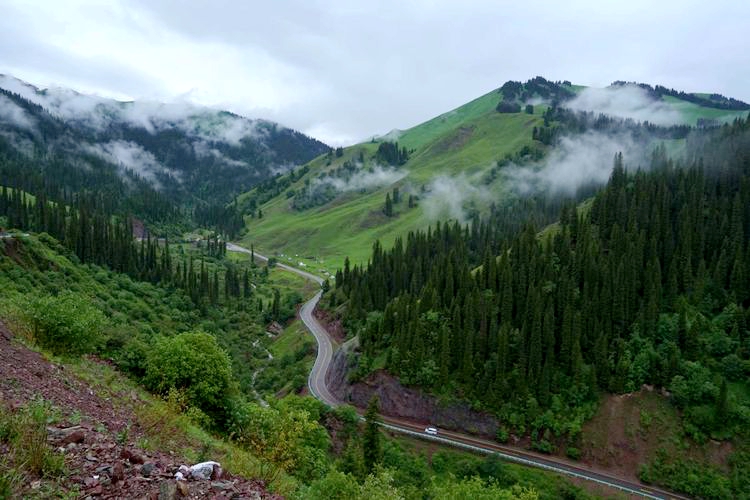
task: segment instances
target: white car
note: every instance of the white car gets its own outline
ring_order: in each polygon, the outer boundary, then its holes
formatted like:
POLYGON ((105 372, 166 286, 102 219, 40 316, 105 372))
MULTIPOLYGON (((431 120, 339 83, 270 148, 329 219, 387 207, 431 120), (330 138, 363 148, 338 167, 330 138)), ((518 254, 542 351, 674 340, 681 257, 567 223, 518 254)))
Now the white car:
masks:
POLYGON ((424 432, 427 434, 432 435, 437 435, 438 433, 438 432, 437 428, 433 427, 427 427, 424 432))

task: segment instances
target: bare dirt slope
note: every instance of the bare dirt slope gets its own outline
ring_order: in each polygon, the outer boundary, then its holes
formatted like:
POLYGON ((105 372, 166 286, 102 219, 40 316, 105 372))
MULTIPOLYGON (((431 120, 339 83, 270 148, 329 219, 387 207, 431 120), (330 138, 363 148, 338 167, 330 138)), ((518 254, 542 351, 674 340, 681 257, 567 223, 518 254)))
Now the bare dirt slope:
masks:
POLYGON ((347 382, 348 366, 347 355, 342 349, 335 353, 327 378, 327 383, 330 389, 339 400, 364 409, 373 395, 377 394, 380 402, 380 411, 384 415, 437 426, 443 429, 468 433, 494 440, 498 426, 497 420, 489 414, 472 410, 468 404, 459 401, 443 402, 421 390, 405 387, 394 377, 382 370, 376 371, 360 382, 352 384, 347 382))
MULTIPOLYGON (((29 349, 15 339, 6 326, 0 321, 0 405, 13 412, 40 398, 50 404, 58 416, 48 429, 48 443, 65 454, 65 475, 60 481, 62 489, 82 498, 214 498, 281 498, 267 492, 261 482, 238 477, 231 477, 228 473, 214 474, 213 480, 175 482, 174 475, 181 464, 192 465, 176 453, 141 449, 137 444, 146 434, 136 414, 137 407, 148 403, 141 400, 136 392, 131 390, 118 394, 100 395, 94 387, 79 378, 63 365, 51 362, 38 353, 29 349)), ((22 496, 40 496, 40 478, 24 477, 18 493, 22 496)), ((9 445, 0 443, 0 454, 7 455, 9 445)))
POLYGON ((650 387, 644 386, 640 391, 626 394, 604 396, 596 415, 583 426, 582 435, 581 459, 583 463, 597 465, 623 477, 635 480, 638 476, 641 466, 654 458, 659 450, 663 450, 669 456, 686 456, 701 462, 714 464, 722 468, 728 473, 728 457, 732 451, 732 444, 727 441, 722 442, 710 440, 703 446, 692 446, 688 452, 684 447, 686 439, 680 435, 681 424, 677 412, 670 404, 667 397, 650 387))

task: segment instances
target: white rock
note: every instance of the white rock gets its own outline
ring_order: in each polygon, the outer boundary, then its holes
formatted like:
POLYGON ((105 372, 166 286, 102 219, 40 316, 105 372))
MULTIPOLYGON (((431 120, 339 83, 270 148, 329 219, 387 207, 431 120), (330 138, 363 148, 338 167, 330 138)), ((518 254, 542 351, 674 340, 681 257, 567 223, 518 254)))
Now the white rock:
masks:
POLYGON ((211 479, 212 474, 215 466, 220 468, 220 463, 212 461, 207 461, 194 465, 190 467, 190 473, 192 478, 196 479, 207 480, 211 479))

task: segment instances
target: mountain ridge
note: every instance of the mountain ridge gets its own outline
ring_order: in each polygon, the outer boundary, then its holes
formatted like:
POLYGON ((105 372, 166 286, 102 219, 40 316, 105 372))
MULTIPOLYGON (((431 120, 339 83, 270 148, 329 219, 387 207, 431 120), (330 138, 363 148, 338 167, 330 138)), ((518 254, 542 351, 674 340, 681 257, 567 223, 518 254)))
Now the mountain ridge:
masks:
POLYGON ((2 75, 0 79, 0 137, 5 155, 16 155, 28 159, 54 156, 61 157, 80 171, 103 169, 116 173, 126 184, 144 182, 179 204, 193 206, 197 203, 227 203, 236 195, 271 176, 304 162, 328 150, 328 146, 299 132, 264 119, 251 119, 229 112, 184 103, 126 102, 83 94, 64 88, 41 89, 15 78, 2 75))

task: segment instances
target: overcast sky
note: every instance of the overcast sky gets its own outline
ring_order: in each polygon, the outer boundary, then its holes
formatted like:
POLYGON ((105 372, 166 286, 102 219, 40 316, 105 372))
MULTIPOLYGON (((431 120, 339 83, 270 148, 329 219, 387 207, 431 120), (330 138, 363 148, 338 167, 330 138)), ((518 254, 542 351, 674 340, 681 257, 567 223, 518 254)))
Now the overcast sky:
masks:
POLYGON ((750 101, 750 44, 746 35, 750 20, 750 2, 716 0, 712 2, 632 0, 507 1, 313 0, 205 0, 52 0, 0 0, 0 73, 10 74, 40 86, 63 86, 108 97, 166 101, 185 100, 226 109, 251 117, 273 119, 334 145, 348 144, 397 128, 406 129, 496 88, 509 79, 524 80, 535 76, 603 87, 615 80, 641 81, 689 91, 711 91, 750 101))

